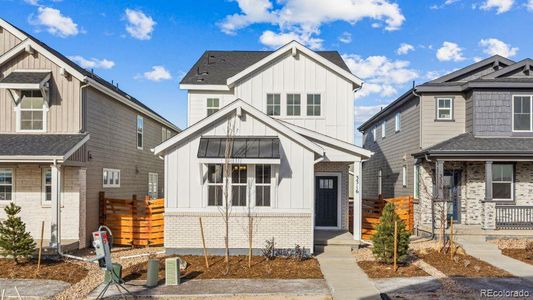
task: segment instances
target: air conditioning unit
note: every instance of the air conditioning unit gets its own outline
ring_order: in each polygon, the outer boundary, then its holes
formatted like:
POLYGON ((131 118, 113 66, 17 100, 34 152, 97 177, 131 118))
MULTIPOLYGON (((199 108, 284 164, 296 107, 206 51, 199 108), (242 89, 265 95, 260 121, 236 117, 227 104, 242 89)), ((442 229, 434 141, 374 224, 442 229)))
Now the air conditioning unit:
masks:
POLYGON ((167 258, 165 261, 165 284, 168 285, 179 285, 180 283, 180 260, 177 256, 172 258, 167 258))

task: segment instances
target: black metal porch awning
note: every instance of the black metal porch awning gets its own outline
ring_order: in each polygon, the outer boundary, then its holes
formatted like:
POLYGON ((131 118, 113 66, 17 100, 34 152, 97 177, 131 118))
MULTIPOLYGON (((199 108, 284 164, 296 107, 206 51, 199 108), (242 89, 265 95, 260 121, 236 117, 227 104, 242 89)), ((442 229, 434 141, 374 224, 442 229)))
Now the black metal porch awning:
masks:
POLYGON ((278 137, 233 137, 228 139, 227 137, 201 137, 197 157, 200 158, 225 158, 226 145, 229 140, 232 144, 231 158, 254 159, 280 159, 280 142, 278 137))

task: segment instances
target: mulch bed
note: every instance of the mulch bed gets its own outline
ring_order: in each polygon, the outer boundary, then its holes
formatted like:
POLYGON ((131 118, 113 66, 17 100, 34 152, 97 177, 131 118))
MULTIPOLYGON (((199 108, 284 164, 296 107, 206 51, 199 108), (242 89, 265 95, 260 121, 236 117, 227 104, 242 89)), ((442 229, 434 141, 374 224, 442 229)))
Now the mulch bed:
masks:
POLYGON ((406 277, 410 277, 429 276, 427 273, 416 266, 412 264, 399 264, 396 272, 393 271, 393 265, 386 264, 375 261, 359 261, 358 264, 369 277, 370 278, 385 278, 406 277))
POLYGON ((524 249, 501 249, 502 254, 521 261, 533 265, 533 256, 524 249))
POLYGON ((450 254, 433 250, 426 253, 420 252, 416 255, 429 264, 448 276, 453 277, 514 277, 509 273, 485 262, 468 255, 463 255, 457 254, 455 260, 450 258, 450 254))
POLYGON ((79 282, 86 277, 88 270, 82 266, 68 262, 62 261, 42 261, 38 274, 36 273, 37 267, 37 261, 30 261, 17 264, 13 261, 9 259, 0 259, 0 278, 7 279, 37 279, 60 280, 72 284, 79 282))
MULTIPOLYGON (((252 261, 251 268, 248 267, 248 256, 230 256, 230 274, 224 275, 226 268, 223 256, 212 256, 208 257, 210 267, 206 270, 205 263, 205 258, 202 256, 179 256, 189 264, 187 268, 182 275, 184 279, 288 279, 322 279, 323 275, 320 270, 319 264, 317 260, 313 258, 302 261, 298 261, 290 258, 277 258, 268 262, 263 256, 256 256, 252 257, 252 261)), ((124 280, 146 279, 146 273, 147 263, 140 263, 124 270, 123 271, 124 280)), ((159 277, 160 280, 165 278, 165 258, 161 258, 159 277)))

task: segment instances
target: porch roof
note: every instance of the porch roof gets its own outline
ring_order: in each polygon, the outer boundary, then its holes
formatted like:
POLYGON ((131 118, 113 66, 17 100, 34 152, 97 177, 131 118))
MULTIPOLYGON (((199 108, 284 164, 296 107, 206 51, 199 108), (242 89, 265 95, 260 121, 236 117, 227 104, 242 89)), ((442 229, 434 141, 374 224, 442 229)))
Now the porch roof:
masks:
POLYGON ((16 71, 12 72, 4 78, 0 80, 0 88, 25 89, 39 89, 49 80, 51 75, 51 71, 47 70, 38 70, 34 71, 16 71))
POLYGON ((0 157, 0 161, 51 161, 56 160, 63 161, 67 159, 89 139, 89 134, 0 134, 0 157))
POLYGON ((511 157, 515 156, 520 157, 533 157, 533 138, 505 137, 476 137, 470 133, 465 133, 425 149, 412 155, 416 158, 427 156, 457 156, 480 157, 490 156, 491 157, 500 156, 511 157))

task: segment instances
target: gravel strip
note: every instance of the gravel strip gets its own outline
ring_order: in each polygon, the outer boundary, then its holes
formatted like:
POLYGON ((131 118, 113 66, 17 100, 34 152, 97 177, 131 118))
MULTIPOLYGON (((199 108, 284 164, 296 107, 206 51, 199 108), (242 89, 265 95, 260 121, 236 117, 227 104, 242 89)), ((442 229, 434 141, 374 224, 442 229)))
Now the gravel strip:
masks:
POLYGON ((525 249, 528 242, 532 242, 533 240, 529 239, 496 239, 494 240, 489 240, 488 242, 492 243, 497 245, 499 249, 525 249))

